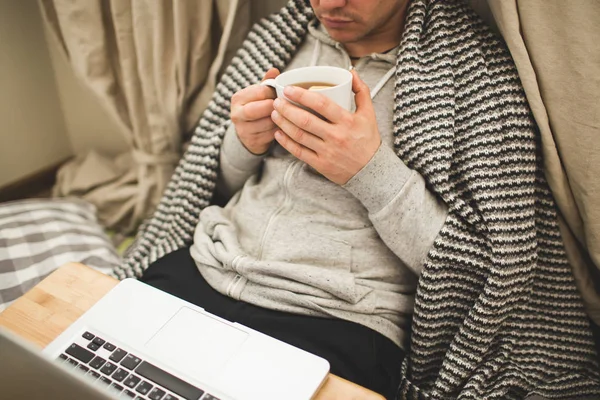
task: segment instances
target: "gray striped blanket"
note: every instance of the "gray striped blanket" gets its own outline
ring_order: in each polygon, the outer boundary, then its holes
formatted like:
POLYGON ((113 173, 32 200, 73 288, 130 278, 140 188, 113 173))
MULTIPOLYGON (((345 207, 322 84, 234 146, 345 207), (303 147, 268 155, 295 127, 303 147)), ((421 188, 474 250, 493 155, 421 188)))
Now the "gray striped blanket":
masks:
POLYGON ((121 262, 112 244, 96 221, 95 209, 92 205, 80 200, 29 200, 4 203, 0 204, 0 312, 58 267, 69 262, 81 262, 102 272, 108 273, 121 262))
MULTIPOLYGON (((405 30, 397 58, 394 126, 396 153, 407 165, 425 176, 430 189, 448 204, 449 216, 426 260, 416 296, 410 349, 404 363, 399 398, 442 399, 518 399, 534 393, 550 398, 600 397, 600 379, 590 327, 567 260, 557 224, 556 208, 544 177, 539 138, 514 64, 505 46, 462 0, 411 0, 405 30)), ((218 169, 219 147, 228 124, 231 95, 242 88, 257 82, 270 67, 284 68, 304 38, 312 12, 307 0, 291 0, 287 7, 256 25, 222 78, 211 103, 201 119, 190 146, 176 170, 156 213, 146 224, 123 266, 115 271, 120 277, 139 276, 153 261, 191 242, 201 209, 210 204, 218 169)))

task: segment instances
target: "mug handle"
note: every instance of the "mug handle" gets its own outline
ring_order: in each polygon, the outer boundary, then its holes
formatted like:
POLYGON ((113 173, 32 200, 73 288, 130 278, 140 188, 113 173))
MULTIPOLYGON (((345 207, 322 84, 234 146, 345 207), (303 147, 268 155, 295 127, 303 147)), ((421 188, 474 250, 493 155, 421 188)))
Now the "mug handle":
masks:
POLYGON ((276 86, 275 79, 266 79, 259 84, 262 86, 268 86, 274 89, 276 89, 276 86))

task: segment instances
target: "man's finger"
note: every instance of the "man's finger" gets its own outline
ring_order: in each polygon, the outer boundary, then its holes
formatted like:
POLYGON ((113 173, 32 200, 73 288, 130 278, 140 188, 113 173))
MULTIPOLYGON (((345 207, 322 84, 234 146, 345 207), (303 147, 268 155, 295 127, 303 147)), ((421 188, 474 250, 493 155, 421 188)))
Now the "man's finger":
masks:
POLYGON ((248 103, 242 107, 242 113, 241 117, 245 121, 254 121, 262 118, 269 117, 273 109, 273 99, 266 99, 248 103))
POLYGON ((310 149, 303 146, 299 144, 283 132, 280 130, 275 131, 275 140, 284 148, 290 153, 300 160, 303 161, 309 165, 314 166, 315 162, 318 161, 318 157, 316 153, 310 149))
POLYGON ((263 100, 276 98, 276 94, 273 89, 267 86, 262 86, 257 84, 245 88, 239 91, 234 94, 231 101, 236 104, 241 105, 245 105, 251 102, 263 100))
POLYGON ((283 132, 297 143, 315 152, 318 152, 324 143, 322 139, 302 129, 283 116, 277 111, 273 111, 272 115, 272 119, 283 132))
POLYGON ((278 69, 276 68, 270 68, 265 74, 262 80, 263 81, 267 80, 268 79, 273 79, 277 77, 280 73, 278 69))
POLYGON ((275 127, 256 134, 256 138, 259 143, 263 145, 266 144, 270 143, 273 141, 275 132, 279 129, 279 128, 275 126, 275 127))
POLYGON ((283 99, 276 99, 274 102, 274 107, 277 112, 296 126, 319 137, 319 138, 324 139, 331 128, 329 123, 309 112, 283 99))
POLYGON ((333 123, 337 123, 341 120, 343 113, 347 111, 330 99, 316 91, 310 91, 299 87, 291 86, 285 86, 284 93, 287 98, 312 110, 317 112, 329 121, 333 123))
POLYGON ((273 121, 270 116, 254 121, 244 124, 245 132, 261 132, 277 128, 277 125, 273 121))

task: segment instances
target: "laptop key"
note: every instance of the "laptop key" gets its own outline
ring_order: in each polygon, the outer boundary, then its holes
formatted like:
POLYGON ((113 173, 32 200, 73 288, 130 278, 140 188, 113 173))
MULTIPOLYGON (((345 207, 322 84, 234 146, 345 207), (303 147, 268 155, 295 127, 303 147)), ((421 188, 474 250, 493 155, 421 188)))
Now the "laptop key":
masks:
POLYGON ((121 368, 118 368, 111 377, 114 380, 118 382, 120 382, 124 380, 129 374, 130 373, 126 370, 121 368))
POLYGON ((87 348, 93 351, 99 350, 100 346, 93 342, 90 342, 87 346, 87 348))
POLYGON ((110 343, 106 342, 103 347, 105 349, 112 352, 113 351, 116 349, 116 346, 110 343))
POLYGON ((77 367, 77 369, 81 370, 81 371, 85 372, 89 371, 89 367, 87 367, 87 366, 83 364, 79 364, 77 367))
POLYGON ((63 361, 63 362, 68 360, 68 356, 65 356, 67 355, 61 353, 57 358, 57 360, 63 361))
POLYGON ((93 339, 93 343, 98 344, 96 345, 100 346, 104 345, 105 341, 106 340, 99 338, 101 337, 96 337, 93 339))
POLYGON ((85 374, 94 380, 99 379, 101 375, 95 371, 93 370, 89 370, 87 374, 85 374))
POLYGON ((129 354, 121 361, 120 365, 130 370, 132 370, 138 366, 138 365, 141 361, 141 359, 131 354, 129 354))
POLYGON ((145 361, 139 365, 135 371, 137 374, 165 388, 170 391, 179 395, 189 400, 197 400, 204 392, 204 391, 163 370, 145 361))
POLYGON ((90 363, 89 361, 89 366, 95 369, 99 369, 106 361, 106 360, 99 356, 96 356, 90 363))
POLYGON ((170 394, 167 394, 164 398, 163 400, 178 400, 180 399, 170 394))
POLYGON ((127 389, 126 389, 122 392, 121 397, 125 397, 134 398, 136 396, 135 393, 127 389))
POLYGON ((78 366, 79 364, 75 359, 71 358, 70 358, 66 361, 74 367, 78 366))
POLYGON ((109 359, 117 363, 121 361, 127 354, 127 352, 119 348, 110 355, 109 359))
POLYGON ((94 354, 88 350, 74 343, 65 350, 65 353, 72 357, 73 357, 87 364, 88 362, 94 358, 94 354))
POLYGON ((82 337, 86 339, 86 340, 90 340, 94 339, 95 335, 94 335, 91 333, 86 331, 86 332, 82 334, 82 337))
POLYGON ((153 387, 153 385, 148 382, 144 381, 142 381, 135 389, 137 392, 144 395, 148 393, 153 387))
POLYGON ((134 375, 131 375, 125 379, 123 383, 124 385, 129 387, 131 388, 135 388, 135 386, 139 383, 141 379, 138 377, 134 375))
POLYGON ((101 367, 100 372, 109 376, 117 369, 117 365, 114 364, 110 362, 106 362, 102 368, 101 367))
POLYGON ((161 400, 164 396, 167 393, 157 387, 155 387, 148 395, 149 399, 152 400, 161 400))
POLYGON ((117 392, 120 393, 124 388, 120 385, 114 382, 110 385, 110 386, 112 390, 117 392))
POLYGON ((100 380, 99 378, 98 382, 101 382, 107 385, 109 385, 113 383, 110 379, 104 376, 100 376, 100 380))

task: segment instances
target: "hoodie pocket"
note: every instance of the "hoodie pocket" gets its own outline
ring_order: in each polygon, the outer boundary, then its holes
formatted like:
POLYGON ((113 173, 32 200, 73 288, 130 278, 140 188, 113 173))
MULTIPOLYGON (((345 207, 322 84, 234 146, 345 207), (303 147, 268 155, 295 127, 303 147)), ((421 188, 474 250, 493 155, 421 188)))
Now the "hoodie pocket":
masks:
POLYGON ((285 235, 280 236, 276 248, 270 247, 261 260, 245 260, 244 274, 251 280, 257 283, 323 299, 326 303, 340 299, 353 305, 364 296, 363 290, 357 289, 354 275, 351 270, 352 258, 352 246, 347 242, 333 238, 295 229, 286 231, 285 235))
POLYGON ((352 246, 348 243, 344 241, 330 237, 309 233, 308 235, 309 239, 305 257, 309 264, 317 266, 321 266, 327 269, 341 270, 350 272, 352 263, 352 246))

